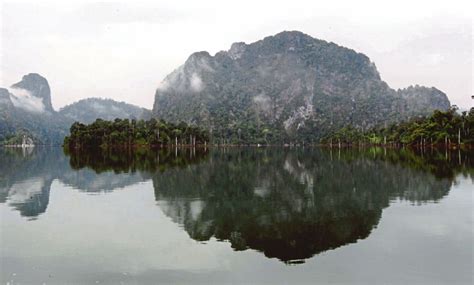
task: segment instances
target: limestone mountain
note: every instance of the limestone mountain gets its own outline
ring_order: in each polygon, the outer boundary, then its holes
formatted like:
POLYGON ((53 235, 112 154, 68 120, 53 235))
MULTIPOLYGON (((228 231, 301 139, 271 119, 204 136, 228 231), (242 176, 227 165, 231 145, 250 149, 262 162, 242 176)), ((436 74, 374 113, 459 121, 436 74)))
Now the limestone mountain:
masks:
POLYGON ((87 123, 92 122, 99 118, 107 120, 112 120, 116 118, 129 119, 148 119, 151 115, 151 111, 143 108, 122 102, 117 102, 113 100, 95 98, 85 99, 62 108, 59 112, 55 111, 51 102, 51 92, 48 80, 35 72, 24 76, 20 82, 14 84, 8 89, 4 88, 0 88, 0 144, 20 144, 24 135, 33 140, 35 144, 62 144, 64 138, 69 132, 70 126, 76 121, 87 123))
MULTIPOLYGON (((36 98, 41 99, 34 102, 38 105, 33 107, 38 110, 42 110, 50 112, 54 112, 51 101, 51 93, 50 88, 48 82, 45 78, 38 74, 34 73, 31 73, 24 76, 21 81, 12 85, 11 88, 14 89, 26 90, 29 94, 21 94, 24 96, 30 96, 29 100, 36 98)), ((25 103, 24 98, 23 100, 19 98, 15 95, 13 95, 13 101, 17 100, 21 101, 18 104, 25 103)), ((31 102, 26 102, 27 104, 31 102)))
POLYGON ((0 88, 0 144, 20 144, 25 134, 33 143, 49 144, 60 144, 67 133, 70 125, 72 121, 58 114, 53 108, 51 102, 51 94, 49 85, 47 80, 39 74, 32 73, 24 76, 20 82, 14 84, 8 89, 4 88, 0 88))
POLYGON ((389 87, 381 78, 374 63, 365 55, 339 45, 314 38, 301 32, 293 31, 280 33, 250 44, 234 43, 228 51, 222 51, 212 56, 206 52, 198 52, 191 55, 184 64, 167 76, 156 90, 153 114, 160 118, 174 122, 183 121, 209 128, 216 142, 224 140, 234 142, 277 143, 299 141, 314 142, 330 132, 349 125, 363 130, 386 123, 399 121, 415 116, 426 115, 437 109, 447 109, 451 105, 446 95, 437 89, 416 86, 397 91, 389 87))

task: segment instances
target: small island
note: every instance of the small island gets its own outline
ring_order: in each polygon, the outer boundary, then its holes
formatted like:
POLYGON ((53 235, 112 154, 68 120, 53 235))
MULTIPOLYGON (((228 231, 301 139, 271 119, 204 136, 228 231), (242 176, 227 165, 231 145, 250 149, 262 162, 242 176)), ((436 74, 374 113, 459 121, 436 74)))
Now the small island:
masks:
POLYGON ((183 123, 175 124, 161 120, 152 119, 148 120, 142 120, 116 119, 113 121, 98 119, 96 121, 88 125, 76 122, 70 127, 70 135, 65 137, 64 142, 64 147, 72 149, 95 147, 100 147, 104 148, 111 147, 122 147, 145 146, 159 147, 168 145, 181 146, 188 146, 207 145, 209 140, 209 136, 208 132, 200 128, 183 123))

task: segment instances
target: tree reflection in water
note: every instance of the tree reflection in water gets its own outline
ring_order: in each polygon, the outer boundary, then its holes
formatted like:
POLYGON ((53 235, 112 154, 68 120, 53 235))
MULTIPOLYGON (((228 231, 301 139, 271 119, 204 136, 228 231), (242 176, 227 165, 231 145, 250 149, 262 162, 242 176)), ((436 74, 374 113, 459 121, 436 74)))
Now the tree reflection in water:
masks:
POLYGON ((430 157, 405 150, 391 150, 375 149, 355 150, 351 149, 336 151, 317 149, 296 150, 276 149, 232 149, 213 152, 212 157, 206 162, 183 169, 172 169, 165 174, 153 176, 156 199, 162 210, 176 222, 183 225, 191 238, 204 242, 212 237, 229 241, 235 250, 255 249, 261 251, 268 257, 275 257, 285 262, 301 262, 315 254, 366 238, 379 221, 383 208, 387 207, 392 199, 408 200, 414 204, 437 201, 447 194, 457 172, 466 171, 466 164, 472 165, 466 153, 462 163, 437 159, 434 152, 430 157))
POLYGON ((366 238, 378 224, 383 210, 394 199, 406 200, 415 205, 437 201, 447 195, 456 176, 462 174, 474 178, 472 152, 450 151, 430 149, 420 150, 371 148, 367 149, 334 149, 240 148, 204 150, 187 148, 158 150, 144 149, 129 150, 85 151, 64 154, 58 149, 38 149, 29 154, 14 150, 0 150, 0 202, 8 203, 26 217, 35 218, 47 209, 51 183, 55 179, 82 191, 92 192, 109 191, 152 178, 157 205, 175 222, 181 225, 190 237, 198 241, 206 241, 212 237, 228 241, 235 250, 255 249, 262 252, 268 257, 274 257, 289 263, 299 263, 316 254, 366 238))

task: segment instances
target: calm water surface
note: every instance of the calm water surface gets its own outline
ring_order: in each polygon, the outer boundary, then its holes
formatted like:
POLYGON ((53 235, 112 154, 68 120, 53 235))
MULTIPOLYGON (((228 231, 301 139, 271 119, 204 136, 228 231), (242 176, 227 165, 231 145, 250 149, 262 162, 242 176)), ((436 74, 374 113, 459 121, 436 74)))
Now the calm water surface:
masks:
POLYGON ((63 153, 61 148, 37 148, 33 149, 0 149, 0 283, 62 284, 67 283, 90 284, 223 283, 264 283, 449 284, 473 284, 473 230, 474 156, 472 152, 425 150, 421 151, 378 149, 350 150, 261 148, 195 150, 187 149, 63 153))

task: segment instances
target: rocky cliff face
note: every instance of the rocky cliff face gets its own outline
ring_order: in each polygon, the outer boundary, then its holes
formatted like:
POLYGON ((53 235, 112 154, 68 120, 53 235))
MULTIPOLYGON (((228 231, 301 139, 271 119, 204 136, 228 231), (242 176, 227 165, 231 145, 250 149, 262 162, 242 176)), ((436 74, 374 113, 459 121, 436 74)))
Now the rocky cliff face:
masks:
POLYGON ((8 90, 4 88, 0 88, 0 144, 12 144, 16 145, 21 144, 24 137, 32 138, 33 144, 61 144, 62 141, 73 121, 64 117, 55 112, 51 103, 51 91, 47 80, 39 74, 32 73, 24 76, 21 81, 12 85, 8 90))
POLYGON ((21 81, 12 85, 11 88, 16 89, 22 89, 28 91, 31 96, 41 99, 44 106, 44 111, 54 112, 51 101, 51 93, 50 88, 48 82, 45 78, 38 74, 34 73, 29 74, 24 76, 21 81))
POLYGON ((447 109, 450 104, 445 94, 434 88, 415 87, 397 91, 393 90, 382 80, 375 66, 368 57, 353 50, 313 38, 300 32, 284 32, 250 44, 234 43, 228 51, 222 51, 213 56, 206 52, 193 53, 184 64, 165 78, 156 92, 153 111, 155 116, 172 121, 184 121, 210 128, 215 138, 221 140, 256 142, 282 142, 296 140, 314 141, 333 130, 349 125, 362 129, 367 129, 384 123, 406 119, 412 116, 428 114, 434 109, 447 109))
POLYGON ((33 138, 34 144, 62 144, 65 135, 68 134, 71 124, 75 121, 86 123, 90 123, 99 118, 107 120, 114 120, 115 118, 146 119, 151 116, 151 111, 146 109, 142 108, 122 102, 118 102, 108 99, 101 99, 95 98, 85 99, 62 108, 58 113, 53 108, 51 102, 51 91, 47 80, 43 77, 35 73, 32 73, 24 76, 20 82, 12 85, 10 89, 0 88, 0 145, 5 144, 21 144, 24 135, 33 138))
POLYGON ((429 114, 435 110, 444 110, 449 108, 449 102, 446 97, 446 94, 434 87, 430 88, 416 85, 417 86, 411 86, 407 88, 397 90, 397 94, 405 101, 405 111, 411 115, 417 115, 423 110, 429 114))

